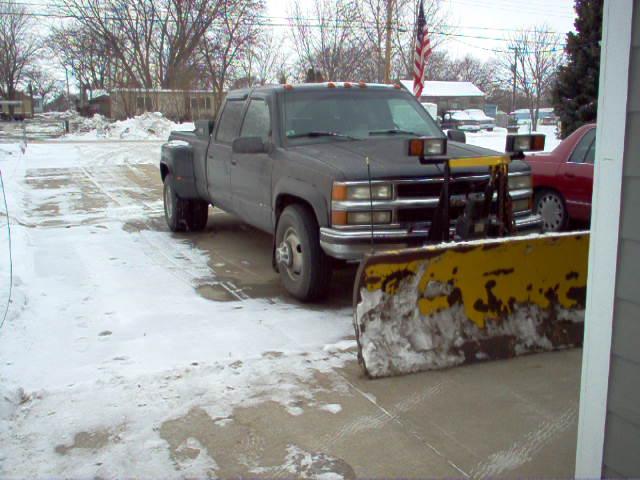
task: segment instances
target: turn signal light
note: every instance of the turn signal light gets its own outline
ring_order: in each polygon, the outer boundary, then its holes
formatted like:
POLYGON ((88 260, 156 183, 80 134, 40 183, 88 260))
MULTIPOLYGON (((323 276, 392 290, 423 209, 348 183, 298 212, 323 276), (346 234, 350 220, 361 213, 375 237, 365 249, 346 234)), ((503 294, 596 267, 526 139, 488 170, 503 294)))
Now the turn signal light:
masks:
POLYGON ((342 201, 347 200, 347 184, 335 183, 333 184, 332 193, 332 200, 337 201, 342 201))
POLYGON ((331 216, 331 222, 332 226, 341 225, 347 225, 347 212, 345 211, 332 211, 331 216))
POLYGON ((436 138, 416 138, 408 140, 408 155, 411 156, 425 157, 430 156, 442 156, 446 155, 447 147, 447 143, 446 138, 434 137, 436 138))

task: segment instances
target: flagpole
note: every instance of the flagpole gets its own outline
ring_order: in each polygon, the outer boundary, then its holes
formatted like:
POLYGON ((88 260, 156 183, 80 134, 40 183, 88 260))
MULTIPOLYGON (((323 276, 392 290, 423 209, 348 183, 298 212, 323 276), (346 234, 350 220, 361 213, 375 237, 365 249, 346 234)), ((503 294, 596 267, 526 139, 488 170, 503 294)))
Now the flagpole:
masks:
POLYGON ((387 0, 386 36, 385 49, 385 64, 384 83, 388 84, 391 83, 391 46, 392 24, 392 19, 395 1, 396 0, 387 0))

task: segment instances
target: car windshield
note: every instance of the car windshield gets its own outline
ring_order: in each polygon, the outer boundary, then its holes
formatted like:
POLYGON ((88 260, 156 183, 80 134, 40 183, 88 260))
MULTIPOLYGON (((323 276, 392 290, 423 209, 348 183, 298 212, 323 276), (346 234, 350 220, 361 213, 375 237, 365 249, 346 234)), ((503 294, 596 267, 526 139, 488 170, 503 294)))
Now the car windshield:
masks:
POLYGON ((284 95, 284 113, 285 131, 288 143, 297 144, 352 140, 388 136, 435 136, 442 137, 443 133, 422 106, 407 92, 390 89, 374 88, 325 88, 286 91, 284 95))

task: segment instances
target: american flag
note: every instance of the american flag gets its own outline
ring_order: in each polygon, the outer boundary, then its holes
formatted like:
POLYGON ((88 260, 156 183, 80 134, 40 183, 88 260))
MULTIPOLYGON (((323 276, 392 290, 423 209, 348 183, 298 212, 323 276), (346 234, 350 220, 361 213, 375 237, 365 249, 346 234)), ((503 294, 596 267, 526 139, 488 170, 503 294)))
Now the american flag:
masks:
POLYGON ((424 84, 423 83, 425 65, 432 51, 430 46, 430 42, 428 34, 428 30, 424 14, 423 1, 420 0, 416 29, 417 34, 416 38, 414 60, 414 82, 413 87, 414 95, 419 98, 422 94, 424 84))

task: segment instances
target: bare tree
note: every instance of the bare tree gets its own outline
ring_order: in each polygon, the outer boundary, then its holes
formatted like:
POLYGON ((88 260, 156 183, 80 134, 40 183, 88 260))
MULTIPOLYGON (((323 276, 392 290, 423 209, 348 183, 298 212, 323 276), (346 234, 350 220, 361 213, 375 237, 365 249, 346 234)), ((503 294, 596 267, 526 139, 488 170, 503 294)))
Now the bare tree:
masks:
POLYGON ((365 43, 354 27, 358 21, 358 3, 354 0, 312 0, 309 8, 303 8, 301 0, 295 0, 290 11, 290 33, 298 58, 298 70, 302 75, 310 69, 321 73, 326 80, 351 80, 358 79, 363 64, 368 61, 368 56, 362 54, 365 43))
POLYGON ((246 56, 251 50, 258 37, 258 17, 264 9, 264 0, 226 0, 220 7, 221 19, 219 28, 208 29, 201 42, 203 67, 207 74, 208 87, 212 88, 215 95, 215 110, 217 111, 221 104, 225 90, 230 86, 237 77, 246 56))
POLYGON ((41 97, 44 105, 49 99, 49 98, 62 90, 61 82, 49 73, 39 66, 34 66, 28 70, 25 76, 27 81, 32 87, 33 93, 41 97))
POLYGON ((64 12, 76 21, 95 42, 103 42, 116 63, 123 71, 123 82, 133 86, 148 88, 160 87, 167 88, 184 88, 191 78, 195 54, 205 34, 219 16, 221 3, 230 3, 221 0, 62 0, 64 12))
MULTIPOLYGON (((0 10, 0 95, 11 100, 15 99, 19 83, 23 80, 28 69, 34 62, 40 46, 37 38, 33 33, 34 28, 33 19, 29 17, 23 5, 13 0, 6 0, 0 10)), ((10 105, 10 115, 13 115, 14 108, 10 105)))
POLYGON ((560 40, 558 35, 549 31, 548 26, 542 25, 517 33, 511 40, 509 48, 510 53, 503 56, 501 60, 503 71, 511 73, 515 70, 516 88, 523 94, 530 112, 532 130, 536 130, 538 115, 542 99, 548 92, 552 86, 554 77, 560 64, 562 56, 559 46, 560 40))
POLYGON ((249 85, 263 85, 270 82, 276 82, 283 72, 287 72, 287 63, 286 58, 283 52, 284 38, 274 36, 272 32, 265 32, 265 34, 261 35, 248 51, 243 62, 243 71, 249 85))

